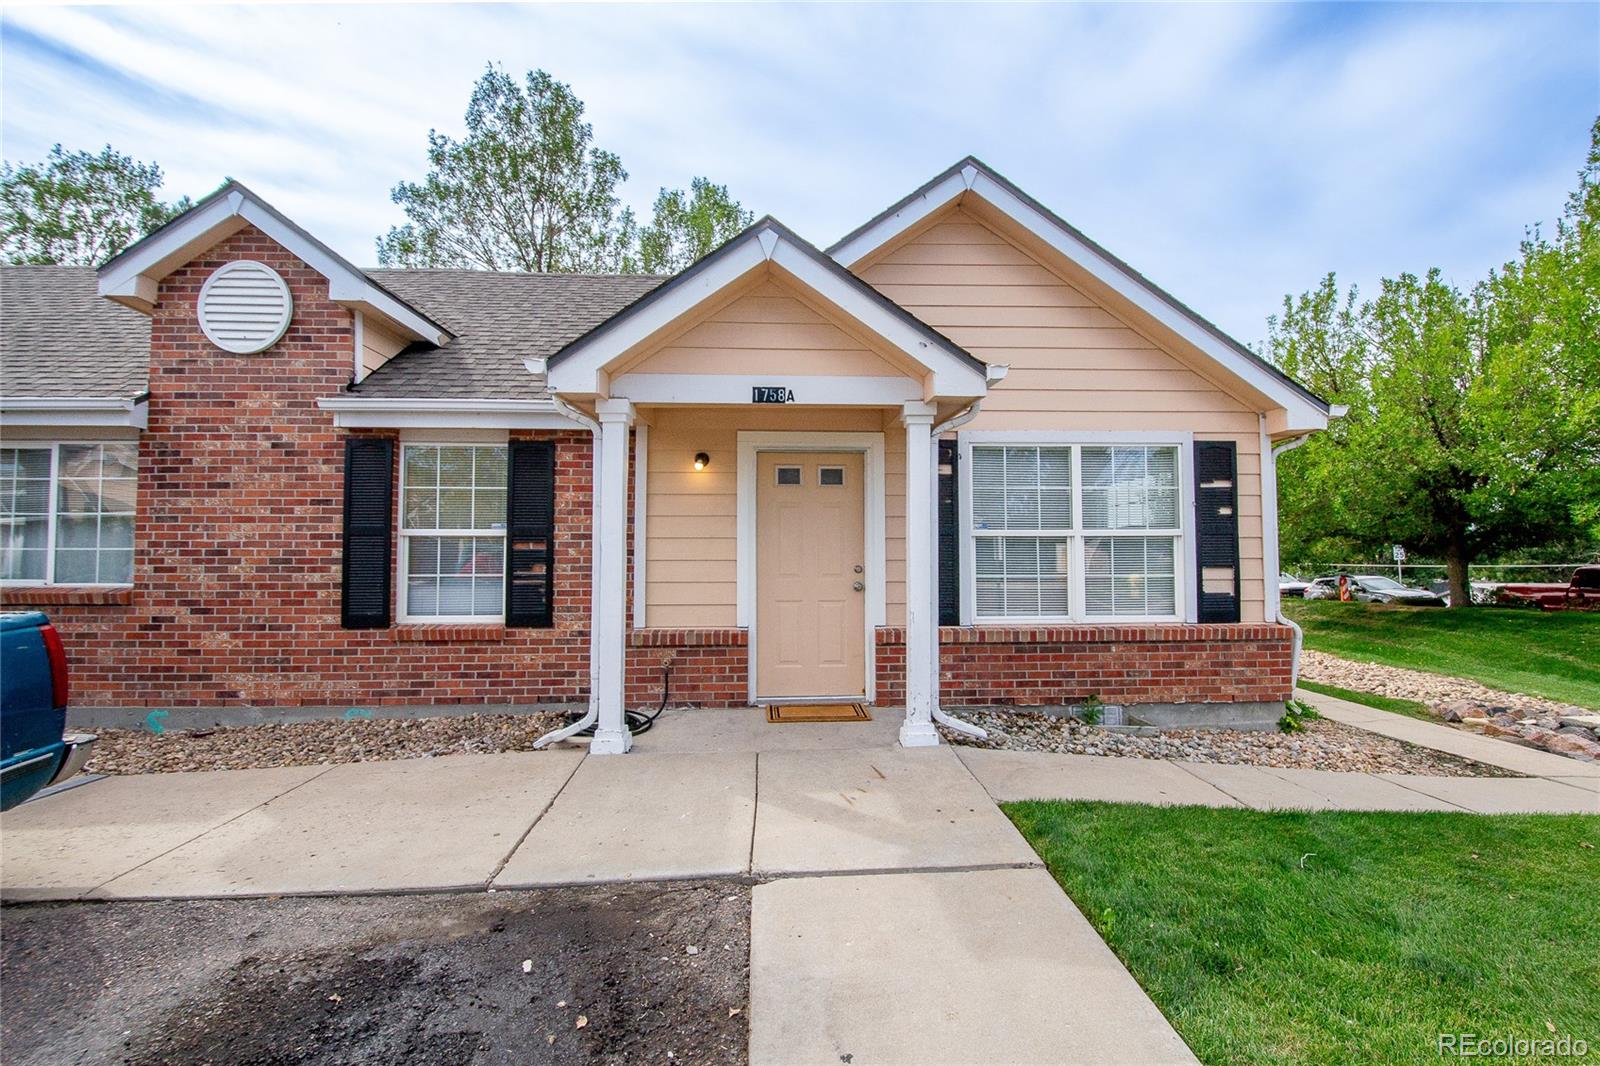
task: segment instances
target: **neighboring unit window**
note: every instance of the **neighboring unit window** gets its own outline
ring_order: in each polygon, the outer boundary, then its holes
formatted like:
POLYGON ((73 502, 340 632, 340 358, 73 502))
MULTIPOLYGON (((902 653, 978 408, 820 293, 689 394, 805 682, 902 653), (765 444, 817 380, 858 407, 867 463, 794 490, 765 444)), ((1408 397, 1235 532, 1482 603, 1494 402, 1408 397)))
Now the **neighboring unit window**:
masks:
POLYGON ((29 445, 0 448, 0 581, 39 584, 127 584, 132 582, 133 536, 137 470, 137 445, 131 441, 110 443, 29 445))
POLYGON ((974 613, 978 619, 1048 619, 1169 618, 1177 615, 1177 573, 1180 530, 1177 447, 1173 446, 1094 446, 1064 445, 975 445, 971 450, 970 491, 974 613), (1075 602, 1074 584, 1082 585, 1075 602))
POLYGON ((474 619, 504 617, 507 448, 502 446, 408 445, 403 446, 402 478, 401 563, 405 576, 402 616, 408 620, 474 619))

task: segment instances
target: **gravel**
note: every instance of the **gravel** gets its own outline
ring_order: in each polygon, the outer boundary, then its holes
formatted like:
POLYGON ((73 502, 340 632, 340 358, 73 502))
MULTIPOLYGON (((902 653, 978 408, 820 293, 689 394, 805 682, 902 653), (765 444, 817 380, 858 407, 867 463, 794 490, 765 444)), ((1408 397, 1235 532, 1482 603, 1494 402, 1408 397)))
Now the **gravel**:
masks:
POLYGON ((315 765, 407 759, 455 754, 529 751, 537 738, 567 723, 567 717, 559 712, 510 715, 472 715, 414 719, 354 718, 155 733, 139 730, 101 730, 86 772, 102 774, 137 774, 315 765))
POLYGON ((1114 731, 1036 712, 962 710, 958 717, 990 732, 987 740, 974 740, 940 727, 943 738, 952 743, 993 749, 1176 760, 1241 765, 1361 772, 1386 772, 1439 776, 1482 777, 1512 777, 1521 775, 1324 719, 1309 720, 1303 733, 1213 729, 1172 729, 1146 735, 1114 731))
POLYGON ((1351 690, 1419 702, 1432 708, 1455 703, 1472 703, 1485 709, 1505 708, 1541 717, 1585 713, 1587 709, 1538 697, 1492 689, 1474 681, 1373 663, 1353 661, 1305 649, 1301 661, 1301 676, 1309 680, 1351 690))

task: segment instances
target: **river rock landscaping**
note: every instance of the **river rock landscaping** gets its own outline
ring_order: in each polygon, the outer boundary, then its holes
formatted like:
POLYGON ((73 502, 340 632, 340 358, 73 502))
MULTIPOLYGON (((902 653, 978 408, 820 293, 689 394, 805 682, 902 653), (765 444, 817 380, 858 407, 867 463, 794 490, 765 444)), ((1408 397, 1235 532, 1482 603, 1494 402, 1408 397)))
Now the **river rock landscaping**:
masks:
POLYGON ((1292 733, 1219 729, 1177 729, 1129 732, 1085 724, 1073 719, 1026 710, 961 710, 956 717, 987 730, 987 740, 972 739, 940 726, 942 735, 948 742, 992 749, 1175 760, 1241 765, 1357 772, 1384 772, 1439 776, 1513 777, 1521 775, 1324 719, 1307 720, 1304 732, 1292 733))
POLYGON ((1470 680, 1368 662, 1358 662, 1308 650, 1302 654, 1302 674, 1306 679, 1346 689, 1419 702, 1443 722, 1524 743, 1545 750, 1583 760, 1600 760, 1600 714, 1578 706, 1522 694, 1499 691, 1470 680))
POLYGON ((132 774, 243 769, 397 760, 445 755, 529 751, 539 737, 568 723, 565 714, 551 712, 509 715, 480 714, 413 719, 387 718, 336 719, 156 733, 142 730, 95 730, 99 738, 85 771, 102 774, 132 774))

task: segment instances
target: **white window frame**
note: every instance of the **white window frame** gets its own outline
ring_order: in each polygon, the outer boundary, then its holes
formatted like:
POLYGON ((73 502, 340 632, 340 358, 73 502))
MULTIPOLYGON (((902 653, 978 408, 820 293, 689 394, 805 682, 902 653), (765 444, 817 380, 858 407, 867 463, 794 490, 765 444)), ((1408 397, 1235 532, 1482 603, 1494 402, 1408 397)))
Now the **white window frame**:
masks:
POLYGON ((1004 627, 1022 625, 1093 624, 1196 623, 1198 603, 1190 588, 1194 534, 1193 432, 1186 431, 1028 431, 966 431, 958 433, 961 478, 958 505, 961 599, 960 610, 961 624, 970 627, 1004 627), (1048 537, 1063 536, 1068 540, 1068 614, 978 616, 976 609, 976 556, 972 509, 973 446, 1002 446, 1071 447, 1073 529, 1066 533, 1011 531, 1020 536, 1048 537), (1162 446, 1178 448, 1178 531, 1146 530, 1086 531, 1083 525, 1081 459, 1083 446, 1162 446), (1086 609, 1085 541, 1088 536, 1142 536, 1175 537, 1175 612, 1165 615, 1089 615, 1086 609))
POLYGON ((398 549, 396 562, 397 614, 399 624, 422 625, 503 625, 505 621, 505 578, 502 574, 501 610, 496 614, 448 615, 411 615, 408 602, 410 537, 497 537, 502 540, 502 561, 507 550, 507 530, 409 529, 405 527, 406 475, 406 449, 415 447, 440 448, 458 447, 471 448, 505 447, 507 454, 506 492, 507 496, 507 527, 509 522, 510 470, 509 442, 505 439, 447 440, 421 438, 400 440, 400 475, 395 520, 398 549))
MULTIPOLYGON (((55 578, 57 545, 56 540, 59 505, 59 485, 60 447, 119 445, 134 445, 136 460, 140 458, 138 439, 120 438, 39 441, 29 440, 0 442, 4 448, 22 450, 46 450, 50 451, 49 504, 47 523, 47 537, 46 570, 44 579, 0 579, 0 587, 17 588, 41 588, 48 587, 93 589, 97 588, 120 589, 133 587, 133 582, 75 582, 56 583, 55 578)), ((139 488, 140 468, 136 466, 135 485, 136 501, 139 488)), ((133 550, 136 563, 138 548, 136 541, 133 550)))

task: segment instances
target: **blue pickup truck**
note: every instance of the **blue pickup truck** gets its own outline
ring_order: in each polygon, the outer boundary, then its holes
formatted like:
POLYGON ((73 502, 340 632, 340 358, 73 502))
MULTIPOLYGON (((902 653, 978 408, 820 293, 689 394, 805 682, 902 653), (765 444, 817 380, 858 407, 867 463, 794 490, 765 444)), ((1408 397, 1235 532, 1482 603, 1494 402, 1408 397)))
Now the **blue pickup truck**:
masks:
POLYGON ((64 733, 68 686, 66 654, 60 636, 42 612, 0 613, 0 810, 11 809, 44 788, 70 778, 84 766, 96 738, 90 734, 64 733))

